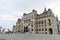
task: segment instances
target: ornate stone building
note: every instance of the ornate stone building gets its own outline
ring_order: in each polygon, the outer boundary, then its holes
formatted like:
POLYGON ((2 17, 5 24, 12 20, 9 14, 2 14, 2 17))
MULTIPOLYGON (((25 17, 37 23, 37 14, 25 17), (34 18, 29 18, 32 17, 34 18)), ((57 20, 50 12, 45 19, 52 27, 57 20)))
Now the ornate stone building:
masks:
POLYGON ((33 9, 32 12, 28 13, 29 14, 25 13, 23 14, 22 19, 18 19, 18 21, 16 23, 15 32, 20 32, 21 34, 21 32, 25 33, 28 32, 34 34, 57 34, 59 31, 59 25, 58 18, 54 16, 54 15, 51 9, 46 10, 46 7, 43 12, 43 13, 38 14, 36 10, 33 9))

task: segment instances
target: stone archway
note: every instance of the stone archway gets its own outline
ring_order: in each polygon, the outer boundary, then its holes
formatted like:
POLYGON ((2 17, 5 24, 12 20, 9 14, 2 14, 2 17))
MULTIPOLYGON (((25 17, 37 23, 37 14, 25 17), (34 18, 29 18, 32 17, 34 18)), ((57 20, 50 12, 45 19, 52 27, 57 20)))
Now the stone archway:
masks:
POLYGON ((52 28, 49 28, 49 34, 53 34, 53 32, 52 28))

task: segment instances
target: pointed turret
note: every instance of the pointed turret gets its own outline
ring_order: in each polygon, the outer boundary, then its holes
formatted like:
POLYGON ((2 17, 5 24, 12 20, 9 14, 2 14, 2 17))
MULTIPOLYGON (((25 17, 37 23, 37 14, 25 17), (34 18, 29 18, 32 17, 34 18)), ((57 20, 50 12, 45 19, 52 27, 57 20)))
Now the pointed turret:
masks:
POLYGON ((47 11, 46 8, 46 6, 44 10, 46 12, 47 11))
POLYGON ((46 7, 45 6, 43 13, 47 13, 46 7))

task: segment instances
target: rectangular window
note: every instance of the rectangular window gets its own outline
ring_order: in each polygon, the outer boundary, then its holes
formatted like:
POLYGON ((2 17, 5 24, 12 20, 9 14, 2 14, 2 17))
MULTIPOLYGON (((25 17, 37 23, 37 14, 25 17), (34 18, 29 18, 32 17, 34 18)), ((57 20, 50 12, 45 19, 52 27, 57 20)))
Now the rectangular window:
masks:
POLYGON ((43 31, 44 31, 43 27, 42 30, 43 31))
POLYGON ((38 29, 35 29, 35 31, 38 31, 38 29))
POLYGON ((41 31, 41 29, 38 30, 41 31))
POLYGON ((30 30, 33 31, 33 30, 34 29, 30 30))
POLYGON ((34 26, 32 25, 31 25, 32 27, 34 26))
POLYGON ((44 34, 43 32, 42 34, 44 34))
POLYGON ((48 19, 49 22, 52 22, 50 21, 52 20, 48 19))
POLYGON ((40 20, 39 23, 40 25, 40 20))
POLYGON ((47 28, 45 28, 45 31, 47 31, 47 28))
POLYGON ((39 33, 37 32, 36 32, 37 34, 39 33))
POLYGON ((40 24, 39 27, 41 27, 40 24))

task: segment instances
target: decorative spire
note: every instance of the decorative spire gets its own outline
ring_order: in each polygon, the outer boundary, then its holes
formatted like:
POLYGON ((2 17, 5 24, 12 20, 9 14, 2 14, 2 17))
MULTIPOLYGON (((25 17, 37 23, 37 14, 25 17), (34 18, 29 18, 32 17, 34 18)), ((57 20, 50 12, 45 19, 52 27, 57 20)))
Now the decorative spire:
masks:
POLYGON ((46 7, 45 6, 43 13, 47 13, 46 7))
POLYGON ((46 6, 44 10, 45 12, 46 10, 46 6))

